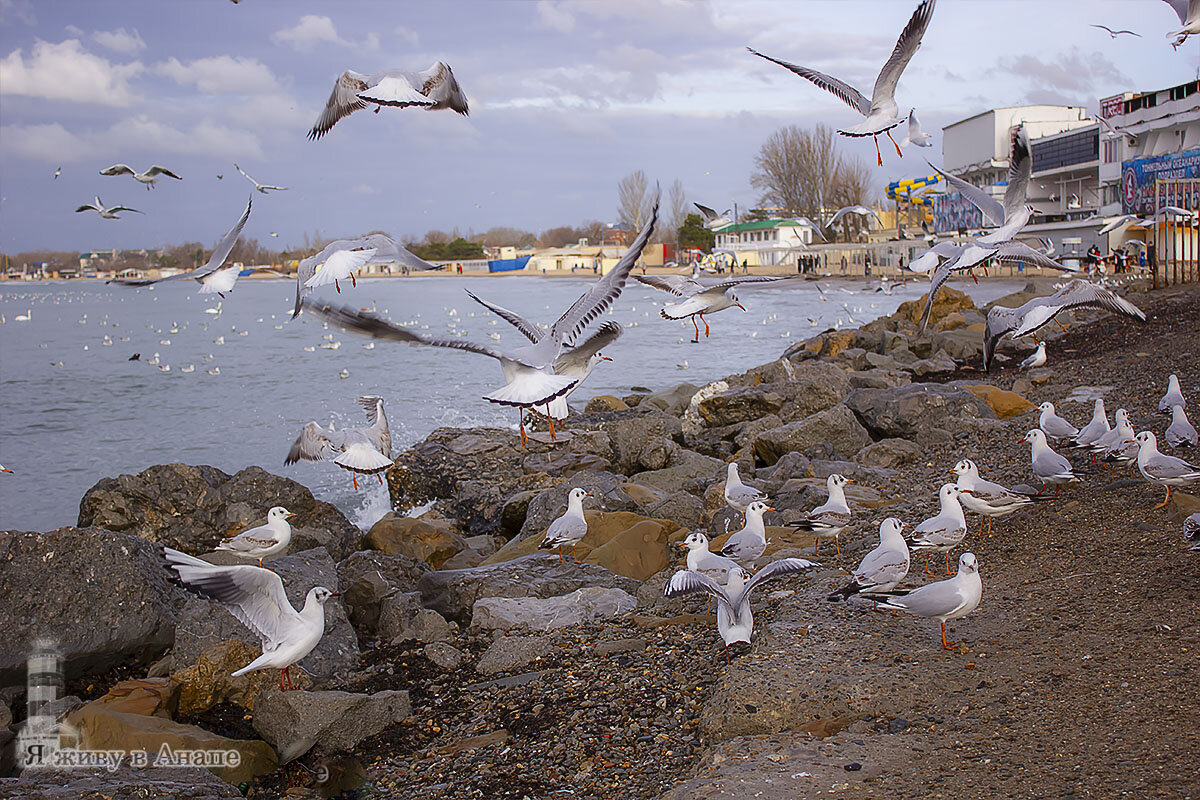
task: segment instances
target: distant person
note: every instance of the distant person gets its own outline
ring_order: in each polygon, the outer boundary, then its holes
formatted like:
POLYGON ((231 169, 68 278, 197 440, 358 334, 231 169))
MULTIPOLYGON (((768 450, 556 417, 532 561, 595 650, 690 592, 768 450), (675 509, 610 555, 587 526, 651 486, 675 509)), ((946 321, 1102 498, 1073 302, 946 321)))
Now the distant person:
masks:
POLYGON ((847 259, 845 255, 841 257, 840 267, 841 265, 841 272, 844 276, 847 273, 848 263, 847 259))
POLYGON ((866 254, 864 257, 864 276, 871 276, 872 270, 870 255, 866 254))
POLYGON ((748 272, 748 260, 744 259, 742 263, 743 274, 749 273, 748 272))

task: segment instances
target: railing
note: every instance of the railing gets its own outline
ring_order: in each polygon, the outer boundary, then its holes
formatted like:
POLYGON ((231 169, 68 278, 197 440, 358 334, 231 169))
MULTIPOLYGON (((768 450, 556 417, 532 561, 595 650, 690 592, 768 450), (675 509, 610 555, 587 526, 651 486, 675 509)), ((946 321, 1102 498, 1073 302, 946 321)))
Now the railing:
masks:
POLYGON ((1200 263, 1196 260, 1200 254, 1200 201, 1200 178, 1158 178, 1155 182, 1155 203, 1152 234, 1147 254, 1147 263, 1150 267, 1155 288, 1200 280, 1200 263), (1174 211, 1165 211, 1170 208, 1192 212, 1186 216, 1174 211))

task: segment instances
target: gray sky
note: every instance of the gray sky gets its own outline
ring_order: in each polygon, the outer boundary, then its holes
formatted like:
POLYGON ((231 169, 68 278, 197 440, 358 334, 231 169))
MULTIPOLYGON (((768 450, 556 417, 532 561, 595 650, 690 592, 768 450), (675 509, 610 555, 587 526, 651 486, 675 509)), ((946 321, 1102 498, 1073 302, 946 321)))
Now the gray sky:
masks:
MULTIPOLYGON (((537 231, 591 219, 614 220, 618 178, 638 168, 667 187, 678 177, 691 199, 719 208, 758 202, 749 182, 754 157, 767 137, 782 125, 853 125, 855 113, 819 88, 746 52, 745 46, 835 75, 867 93, 917 2, 913 0, 748 0, 709 2, 674 0, 564 0, 318 3, 304 0, 60 2, 0 1, 0 247, 4 250, 156 247, 195 239, 210 245, 235 221, 252 187, 232 169, 234 160, 259 181, 291 187, 256 200, 245 235, 281 248, 301 243, 305 234, 355 235, 379 228, 399 237, 458 227, 463 234, 502 225, 537 231), (305 138, 342 70, 425 69, 436 59, 449 63, 470 100, 471 116, 415 110, 362 111, 342 120, 319 142, 305 138), (148 192, 129 177, 101 177, 97 171, 116 161, 141 169, 159 163, 183 175, 148 192), (122 203, 145 212, 112 222, 72 211, 98 193, 106 204, 122 203)), ((1164 35, 1180 25, 1167 3, 1150 0, 940 0, 922 47, 901 79, 896 97, 902 107, 915 106, 926 130, 935 132, 934 149, 897 156, 885 138, 878 183, 926 174, 923 156, 940 163, 940 126, 991 107, 1037 102, 1095 106, 1098 96, 1163 88, 1195 78, 1200 63, 1200 42, 1172 50, 1164 35), (1113 40, 1090 22, 1138 31, 1144 37, 1113 40)), ((875 164, 871 139, 840 140, 841 148, 875 164)))

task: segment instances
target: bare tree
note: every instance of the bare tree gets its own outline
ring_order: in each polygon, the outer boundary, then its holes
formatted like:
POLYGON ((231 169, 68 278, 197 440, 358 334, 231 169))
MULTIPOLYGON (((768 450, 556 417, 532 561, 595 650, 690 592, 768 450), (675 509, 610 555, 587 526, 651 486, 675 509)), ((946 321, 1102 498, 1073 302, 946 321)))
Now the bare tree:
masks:
POLYGON ((688 205, 685 190, 680 180, 675 179, 668 190, 668 213, 665 225, 661 227, 659 233, 660 241, 678 243, 679 235, 679 230, 685 222, 688 212, 688 205))
POLYGON ((509 227, 495 227, 469 238, 474 241, 487 246, 500 247, 508 246, 519 247, 529 246, 536 241, 536 237, 531 232, 509 227))
POLYGON ((618 206, 617 213, 618 221, 622 226, 635 232, 640 231, 649 217, 651 202, 647 175, 641 170, 637 170, 621 179, 618 184, 618 206))
POLYGON ((570 226, 563 226, 550 229, 543 232, 539 238, 541 245, 545 247, 559 248, 567 245, 576 243, 582 235, 578 229, 570 226))
MULTIPOLYGON (((835 208, 857 205, 867 205, 872 201, 871 168, 860 158, 856 156, 852 158, 840 158, 833 180, 832 203, 835 208)), ((860 233, 869 230, 869 218, 856 214, 847 214, 842 218, 843 232, 847 241, 859 238, 860 233)))

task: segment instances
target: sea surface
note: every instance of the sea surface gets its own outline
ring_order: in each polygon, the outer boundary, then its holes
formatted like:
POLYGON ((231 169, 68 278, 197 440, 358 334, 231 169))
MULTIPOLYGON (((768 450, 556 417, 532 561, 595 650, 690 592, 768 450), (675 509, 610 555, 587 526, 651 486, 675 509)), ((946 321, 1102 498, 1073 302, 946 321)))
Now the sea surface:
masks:
MULTIPOLYGON (((499 366, 489 358, 459 351, 370 341, 304 315, 292 321, 293 280, 242 280, 223 302, 182 282, 139 290, 83 281, 0 284, 0 459, 15 474, 0 474, 0 529, 45 530, 76 524, 80 497, 100 479, 171 462, 213 465, 231 474, 251 464, 298 481, 366 528, 387 510, 386 490, 373 478, 359 479, 360 491, 353 490, 350 475, 331 463, 282 464, 301 427, 310 420, 342 427, 366 423, 354 399, 363 393, 383 396, 393 435, 394 455, 440 426, 517 426, 516 411, 487 403, 480 396, 502 384, 499 366)), ((624 336, 605 353, 615 361, 601 364, 569 401, 579 410, 593 394, 628 394, 633 387, 666 388, 685 381, 699 385, 777 358, 786 346, 830 327, 856 327, 924 294, 926 280, 895 286, 890 296, 860 282, 821 281, 825 299, 813 283, 800 281, 746 288, 737 293, 747 312, 732 308, 709 318, 713 335, 693 345, 691 322, 665 321, 657 312, 671 297, 631 281, 609 316, 625 326, 624 336)), ((536 322, 549 324, 585 290, 590 278, 504 277, 369 278, 330 297, 343 304, 369 309, 428 334, 461 335, 505 349, 525 343, 520 334, 465 296, 467 288, 536 322)), ((1020 289, 1023 280, 959 284, 980 304, 1020 289)))

